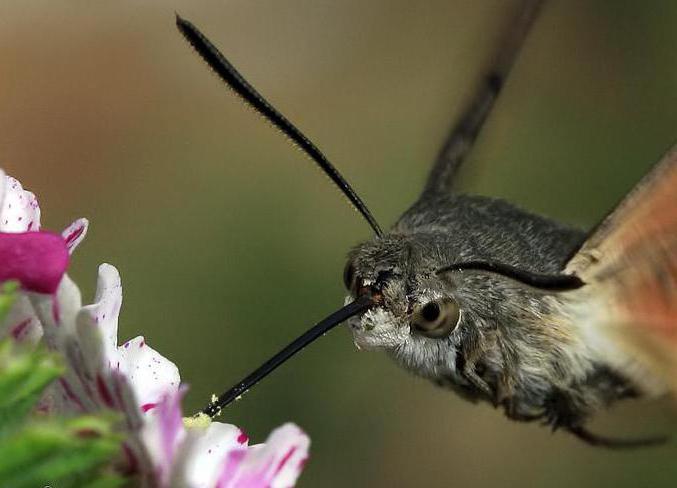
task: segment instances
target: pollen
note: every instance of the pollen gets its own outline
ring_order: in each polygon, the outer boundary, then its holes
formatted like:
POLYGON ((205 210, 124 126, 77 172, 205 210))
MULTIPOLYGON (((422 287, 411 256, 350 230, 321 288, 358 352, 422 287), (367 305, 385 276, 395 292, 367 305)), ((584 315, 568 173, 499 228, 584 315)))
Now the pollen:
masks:
POLYGON ((204 429, 208 427, 211 423, 211 418, 206 414, 201 412, 191 417, 184 417, 183 422, 184 426, 189 429, 192 428, 199 428, 204 429))

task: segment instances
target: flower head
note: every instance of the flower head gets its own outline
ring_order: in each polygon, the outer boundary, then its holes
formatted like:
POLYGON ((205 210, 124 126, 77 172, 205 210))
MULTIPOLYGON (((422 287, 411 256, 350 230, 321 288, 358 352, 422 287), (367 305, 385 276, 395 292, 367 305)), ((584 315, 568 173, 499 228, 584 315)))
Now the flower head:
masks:
POLYGON ((54 293, 68 265, 68 249, 63 237, 52 233, 39 231, 40 223, 40 209, 36 198, 31 192, 25 191, 17 180, 6 175, 0 169, 0 263, 0 281, 17 280, 25 290, 43 293, 54 293))
MULTIPOLYGON (((122 303, 122 286, 117 268, 107 264, 100 265, 94 304, 83 306, 79 287, 64 273, 68 255, 83 239, 87 230, 87 220, 77 220, 60 235, 41 233, 39 229, 40 210, 34 195, 22 189, 19 182, 0 173, 0 217, 12 230, 23 232, 10 239, 0 232, 0 261, 4 248, 34 249, 5 268, 25 286, 4 324, 0 324, 0 332, 20 340, 38 340, 41 335, 48 347, 61 353, 66 359, 66 373, 50 387, 39 408, 44 413, 74 414, 113 410, 119 412, 123 420, 120 428, 127 434, 120 469, 139 478, 145 486, 219 488, 293 487, 307 457, 309 438, 297 427, 289 423, 272 432, 265 444, 249 446, 247 436, 236 426, 202 419, 184 422, 180 405, 186 388, 181 386, 178 368, 147 344, 142 335, 118 345, 118 319, 122 303), (62 256, 59 266, 52 266, 53 256, 62 256), (50 250, 37 257, 35 249, 50 250)), ((22 255, 6 253, 10 260, 22 255)), ((6 275, 8 271, 1 270, 0 281, 6 275)))
POLYGON ((42 328, 29 299, 32 293, 55 294, 62 280, 69 262, 69 255, 86 234, 87 226, 87 219, 79 219, 68 227, 61 236, 40 230, 40 209, 37 199, 31 192, 24 190, 20 182, 0 171, 0 264, 0 281, 15 280, 19 282, 25 293, 21 294, 6 320, 0 326, 0 338, 10 335, 17 341, 36 342, 42 334, 42 328))

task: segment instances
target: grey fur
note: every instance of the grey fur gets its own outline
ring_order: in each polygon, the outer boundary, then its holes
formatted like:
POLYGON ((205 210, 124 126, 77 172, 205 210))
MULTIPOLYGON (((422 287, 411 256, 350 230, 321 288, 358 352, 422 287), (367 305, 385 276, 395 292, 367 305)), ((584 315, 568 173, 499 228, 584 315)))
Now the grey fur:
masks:
POLYGON ((485 197, 436 193, 427 193, 406 212, 385 236, 358 245, 349 254, 358 284, 354 291, 365 286, 383 295, 383 305, 349 321, 357 347, 384 350, 403 367, 440 385, 451 388, 470 400, 484 400, 503 407, 508 417, 518 420, 543 420, 554 427, 578 428, 590 414, 614 401, 634 394, 633 388, 580 340, 560 294, 534 289, 502 275, 476 271, 447 272, 440 276, 435 272, 451 263, 481 260, 494 260, 539 273, 559 273, 584 238, 584 233, 520 209, 504 201, 485 197), (461 313, 460 323, 448 337, 437 339, 422 336, 409 326, 412 313, 430 301, 450 297, 460 305, 461 313))

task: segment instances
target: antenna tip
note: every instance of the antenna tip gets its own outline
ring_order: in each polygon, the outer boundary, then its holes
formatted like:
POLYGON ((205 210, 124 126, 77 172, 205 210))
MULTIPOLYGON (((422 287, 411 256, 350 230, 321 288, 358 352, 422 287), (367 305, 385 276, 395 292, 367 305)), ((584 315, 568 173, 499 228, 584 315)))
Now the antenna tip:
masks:
POLYGON ((180 16, 180 15, 176 10, 175 12, 176 24, 178 28, 182 31, 186 29, 186 27, 191 25, 191 23, 180 16))

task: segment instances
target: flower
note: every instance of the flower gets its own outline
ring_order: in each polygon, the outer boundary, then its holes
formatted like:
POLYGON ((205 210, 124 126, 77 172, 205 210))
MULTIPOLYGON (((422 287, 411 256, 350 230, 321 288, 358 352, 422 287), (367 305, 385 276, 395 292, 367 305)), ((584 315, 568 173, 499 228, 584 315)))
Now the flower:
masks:
MULTIPOLYGON (((307 436, 295 426, 288 424, 273 432, 264 446, 249 446, 247 436, 235 426, 205 420, 183 424, 180 403, 186 389, 180 387, 179 372, 175 365, 150 347, 142 335, 117 346, 118 317, 122 302, 122 290, 119 274, 112 265, 100 265, 95 303, 78 309, 76 314, 63 314, 60 323, 53 322, 49 306, 37 301, 37 309, 45 330, 45 336, 68 354, 69 369, 52 394, 51 405, 45 405, 45 410, 91 412, 106 408, 119 411, 124 415, 127 431, 131 434, 125 444, 126 470, 138 473, 148 486, 233 487, 262 487, 293 486, 305 462, 309 442, 307 436), (68 323, 67 317, 74 317, 74 325, 68 323)), ((77 310, 79 295, 72 286, 69 292, 58 295, 60 309, 77 310)))
POLYGON ((210 421, 206 415, 181 422, 180 402, 183 389, 165 397, 153 412, 145 432, 147 442, 156 446, 153 452, 162 456, 156 462, 163 480, 170 479, 169 486, 178 486, 232 488, 280 488, 293 486, 307 460, 309 439, 298 427, 292 424, 286 424, 273 431, 263 445, 248 446, 248 438, 243 431, 232 425, 210 421), (166 427, 158 429, 158 424, 166 427))
POLYGON ((4 263, 0 271, 0 281, 17 280, 25 290, 43 293, 54 293, 68 265, 68 247, 63 237, 52 233, 39 231, 40 223, 40 211, 35 195, 24 190, 19 182, 0 171, 0 262, 4 263))
MULTIPOLYGON (((71 415, 109 410, 117 411, 122 417, 121 428, 127 435, 123 448, 124 456, 118 466, 121 471, 138 476, 144 486, 212 488, 277 488, 294 486, 307 458, 309 438, 294 424, 286 424, 272 432, 265 444, 249 446, 247 437, 237 426, 211 421, 206 416, 183 421, 180 404, 186 388, 181 386, 178 368, 147 344, 142 335, 118 345, 118 318, 122 303, 122 287, 118 269, 108 264, 101 264, 99 270, 94 304, 83 306, 79 287, 62 271, 57 288, 25 286, 4 324, 0 324, 0 333, 8 334, 20 341, 36 341, 42 336, 48 347, 61 353, 66 361, 66 373, 50 387, 38 409, 45 414, 64 414, 71 415)), ((22 235, 30 244, 38 242, 40 209, 34 196, 22 189, 17 181, 0 173, 0 188, 4 188, 4 202, 0 210, 0 219, 14 226, 4 230, 21 231, 6 247, 27 245, 15 239, 22 235), (18 200, 25 204, 6 208, 6 203, 18 200), (16 224, 27 221, 24 228, 16 224)), ((81 242, 87 231, 87 221, 79 218, 60 235, 46 234, 52 246, 59 240, 68 255, 81 242)), ((56 274, 46 261, 26 259, 22 265, 10 266, 21 281, 27 269, 48 270, 52 280, 56 274)), ((0 237, 0 260, 2 255, 4 237, 0 237)))
POLYGON ((33 194, 23 189, 20 183, 0 170, 0 264, 0 281, 17 280, 21 285, 25 293, 21 294, 11 312, 0 328, 0 338, 10 335, 17 341, 36 342, 43 333, 29 300, 30 292, 51 294, 55 293, 63 277, 67 267, 70 253, 85 236, 87 228, 87 219, 79 219, 69 226, 61 236, 48 232, 40 231, 40 210, 37 200, 33 194))

